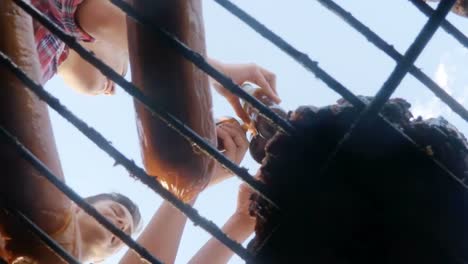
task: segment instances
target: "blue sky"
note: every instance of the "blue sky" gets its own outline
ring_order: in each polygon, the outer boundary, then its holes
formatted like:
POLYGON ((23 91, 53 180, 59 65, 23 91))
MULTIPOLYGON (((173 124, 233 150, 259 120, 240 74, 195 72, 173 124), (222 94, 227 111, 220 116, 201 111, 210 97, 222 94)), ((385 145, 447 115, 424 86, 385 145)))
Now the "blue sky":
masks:
MULTIPOLYGON (((380 88, 395 66, 395 62, 371 44, 363 37, 315 1, 297 0, 293 1, 239 0, 234 2, 299 49, 306 53, 324 69, 356 94, 373 95, 380 88)), ((294 61, 211 0, 203 0, 207 48, 209 56, 225 62, 254 62, 276 73, 278 91, 283 101, 282 106, 288 110, 304 104, 321 106, 333 103, 340 97, 294 61)), ((128 177, 128 173, 120 166, 113 167, 114 162, 103 152, 59 116, 51 111, 54 130, 62 164, 68 184, 83 196, 110 191, 117 191, 127 195, 139 205, 146 224, 161 202, 161 198, 136 181, 128 177)), ((66 87, 59 78, 54 78, 45 87, 56 96, 80 117, 106 136, 115 146, 138 164, 142 165, 137 137, 132 100, 124 91, 118 90, 117 95, 92 97, 77 94, 66 87)), ((397 49, 400 53, 404 53, 426 21, 426 17, 406 0, 380 1, 365 0, 357 1, 335 1, 352 13, 397 49)), ((468 52, 455 40, 440 29, 415 64, 437 82, 466 107, 468 103, 468 52)), ((407 75, 394 95, 406 99, 411 103, 416 114, 426 117, 442 115, 459 128, 464 134, 468 134, 468 124, 453 113, 416 79, 407 75)), ((235 177, 203 192, 195 206, 203 215, 221 226, 234 210, 239 182, 235 177)), ((190 258, 210 237, 206 232, 189 222, 186 227, 176 263, 186 263, 190 258)), ((214 94, 214 116, 234 115, 223 99, 214 94)), ((468 20, 450 14, 448 19, 468 36, 468 20)), ((242 163, 253 175, 258 167, 247 154, 242 163)), ((119 255, 105 263, 117 263, 119 255)), ((243 263, 237 258, 233 258, 230 263, 243 263)))

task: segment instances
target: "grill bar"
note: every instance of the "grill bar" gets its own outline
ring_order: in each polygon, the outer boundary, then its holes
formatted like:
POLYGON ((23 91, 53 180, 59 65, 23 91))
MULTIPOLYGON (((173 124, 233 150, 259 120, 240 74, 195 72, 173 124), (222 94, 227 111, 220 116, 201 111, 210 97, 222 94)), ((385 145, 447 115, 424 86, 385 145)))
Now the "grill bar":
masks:
MULTIPOLYGON (((364 125, 379 117, 379 112, 409 71, 453 110, 463 118, 468 121, 468 111, 414 65, 416 59, 430 40, 439 26, 444 29, 466 47, 468 43, 466 36, 444 19, 456 0, 441 1, 435 13, 428 5, 417 0, 409 0, 430 18, 404 56, 353 16, 331 0, 318 0, 321 4, 334 12, 350 25, 361 33, 370 41, 398 63, 394 70, 372 101, 368 105, 321 68, 306 54, 298 50, 262 24, 228 0, 214 0, 219 4, 251 27, 261 35, 270 41, 323 81, 332 89, 341 95, 362 112, 329 158, 329 164, 349 137, 364 125)), ((104 137, 73 114, 54 97, 33 81, 0 51, 0 62, 6 65, 31 90, 90 139, 99 147, 125 167, 130 173, 174 205, 196 224, 199 225, 245 260, 253 259, 250 252, 224 234, 215 224, 199 215, 195 209, 179 200, 152 177, 112 146, 104 137)), ((270 201, 264 185, 254 179, 245 168, 238 167, 207 142, 184 124, 149 99, 136 87, 122 77, 84 48, 71 36, 66 33, 24 0, 13 0, 21 7, 105 75, 122 87, 125 91, 138 100, 154 115, 161 119, 183 137, 222 164, 270 201)), ((189 48, 175 37, 138 14, 132 7, 121 0, 110 0, 138 22, 165 37, 167 43, 177 50, 186 59, 190 61, 229 90, 251 104, 286 133, 292 134, 295 130, 290 123, 277 115, 256 99, 246 93, 230 79, 215 69, 199 54, 189 48)), ((0 126, 0 134, 16 146, 23 157, 27 160, 50 181, 99 222, 142 256, 148 253, 152 257, 146 250, 129 237, 130 241, 124 241, 126 234, 113 225, 62 182, 56 179, 52 172, 23 145, 0 126)), ((410 138, 395 128, 397 132, 416 146, 410 138)), ((450 175, 455 176, 436 160, 432 159, 450 175)), ((385 118, 377 120, 392 126, 385 118)), ((150 263, 161 263, 154 258, 150 263)), ((25 215, 17 212, 20 217, 25 215)))
POLYGON ((277 128, 288 134, 292 134, 294 131, 294 127, 287 121, 272 111, 262 103, 242 89, 229 78, 209 64, 202 55, 192 50, 174 36, 149 20, 140 14, 131 6, 123 0, 111 0, 112 3, 137 22, 151 30, 155 33, 161 36, 166 40, 168 45, 175 49, 186 59, 191 62, 221 84, 232 93, 235 94, 249 103, 255 108, 258 109, 261 114, 275 124, 277 128))
POLYGON ((104 136, 88 125, 60 103, 60 101, 45 90, 42 86, 37 84, 30 78, 0 51, 0 63, 6 65, 8 69, 12 71, 25 85, 30 90, 36 94, 40 99, 44 101, 53 109, 64 118, 72 124, 81 132, 116 161, 116 164, 120 164, 124 167, 135 177, 177 208, 196 224, 200 226, 242 258, 246 260, 251 259, 251 254, 238 243, 231 239, 225 234, 212 222, 204 218, 193 208, 189 205, 181 201, 158 182, 155 177, 147 175, 145 171, 128 158, 109 143, 104 136))
MULTIPOLYGON (((313 73, 333 90, 338 93, 351 103, 355 107, 360 110, 364 109, 367 103, 365 103, 336 80, 330 75, 318 67, 317 62, 311 61, 307 55, 299 51, 265 26, 234 4, 228 0, 214 0, 229 12, 240 19, 254 30, 297 61, 300 64, 313 73)), ((384 124, 405 139, 408 143, 412 144, 415 148, 419 148, 417 144, 412 139, 395 127, 385 118, 379 114, 380 119, 384 124)), ((446 173, 449 177, 453 178, 466 188, 468 188, 466 184, 460 181, 455 175, 436 159, 428 157, 436 163, 438 167, 446 173)), ((325 170, 335 154, 332 153, 328 161, 323 167, 321 171, 325 170)))
MULTIPOLYGON (((441 27, 449 34, 453 36, 456 40, 466 48, 468 48, 468 37, 447 20, 445 18, 441 24, 441 27)), ((409 0, 414 6, 428 17, 431 17, 434 12, 434 9, 433 9, 427 4, 423 1, 419 0, 409 0)))
POLYGON ((445 17, 448 13, 453 5, 455 4, 456 0, 445 0, 440 3, 436 11, 427 22, 405 54, 403 59, 399 62, 387 80, 382 87, 377 93, 372 101, 361 114, 354 126, 358 125, 358 123, 365 119, 372 119, 382 108, 385 102, 387 102, 391 96, 410 69, 410 68, 421 53, 436 31, 445 17))
MULTIPOLYGON (((393 59, 398 63, 404 59, 403 55, 398 52, 394 47, 386 42, 369 28, 340 6, 331 0, 318 0, 318 2, 331 11, 364 36, 369 41, 393 59)), ((468 122, 468 111, 458 102, 428 76, 415 66, 411 64, 409 72, 420 81, 455 112, 468 122)), ((420 0, 414 0, 422 5, 427 5, 420 0)), ((446 22, 445 20, 442 24, 443 26, 446 22)))
MULTIPOLYGON (((0 203, 3 209, 5 209, 8 213, 12 215, 22 224, 27 227, 29 231, 35 235, 51 250, 56 254, 63 260, 69 263, 74 264, 80 264, 80 262, 76 259, 63 248, 52 238, 20 211, 11 207, 8 202, 3 196, 3 199, 0 199, 0 203)), ((0 134, 5 137, 5 130, 0 126, 0 134)), ((1 259, 0 260, 0 264, 8 262, 1 259)))
MULTIPOLYGON (((321 171, 325 171, 338 153, 339 151, 353 133, 355 133, 375 120, 379 112, 403 79, 410 69, 414 62, 435 33, 439 27, 444 18, 448 13, 453 5, 455 4, 456 0, 447 0, 441 2, 433 16, 429 19, 405 54, 404 58, 397 65, 386 81, 373 99, 359 115, 348 131, 340 141, 332 153, 331 153, 321 171)), ((439 161, 437 164, 448 172, 449 172, 439 161)), ((451 176, 456 178, 456 176, 450 173, 451 176)))
POLYGON ((293 58, 297 62, 314 74, 318 78, 325 82, 329 87, 342 96, 356 107, 360 109, 363 109, 365 105, 362 101, 343 85, 322 69, 319 67, 318 62, 314 61, 306 54, 298 50, 282 38, 253 17, 228 0, 215 0, 218 4, 237 17, 259 34, 268 40, 281 50, 293 58))
POLYGON ((175 131, 182 136, 189 142, 203 152, 222 164, 226 168, 245 182, 254 190, 276 207, 279 207, 269 197, 263 183, 257 180, 244 168, 240 167, 231 161, 208 142, 187 126, 182 122, 154 102, 150 100, 134 85, 97 58, 77 42, 75 38, 66 33, 35 8, 23 0, 13 0, 22 8, 35 19, 37 20, 51 32, 59 37, 67 45, 78 53, 81 57, 101 71, 105 75, 121 87, 129 94, 144 105, 147 110, 153 115, 159 118, 175 131))
MULTIPOLYGON (((94 218, 99 223, 119 238, 123 242, 136 252, 143 258, 154 264, 163 264, 150 254, 147 250, 132 239, 131 237, 114 225, 97 211, 94 207, 85 201, 75 192, 63 182, 43 163, 22 144, 18 139, 13 136, 6 130, 0 126, 0 136, 2 137, 16 148, 20 155, 27 161, 44 177, 74 202, 88 214, 94 218)), ((24 215, 14 210, 9 210, 14 213, 38 235, 47 245, 52 244, 51 248, 61 255, 62 257, 63 249, 54 242, 48 235, 43 232, 36 233, 38 227, 28 219, 23 218, 24 215)), ((67 259, 71 263, 80 263, 75 260, 71 262, 67 259)))

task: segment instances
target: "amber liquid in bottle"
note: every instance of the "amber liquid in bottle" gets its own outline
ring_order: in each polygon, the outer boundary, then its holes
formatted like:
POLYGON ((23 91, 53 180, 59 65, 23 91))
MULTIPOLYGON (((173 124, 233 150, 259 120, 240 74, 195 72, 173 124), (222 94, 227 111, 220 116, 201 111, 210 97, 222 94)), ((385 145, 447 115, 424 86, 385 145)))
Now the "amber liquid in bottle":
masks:
MULTIPOLYGON (((259 113, 259 111, 246 102, 241 100, 242 105, 244 109, 249 116, 251 120, 250 128, 254 130, 254 135, 251 141, 249 148, 250 152, 252 156, 259 164, 265 155, 265 148, 267 141, 273 137, 277 130, 276 126, 270 121, 259 113)), ((283 118, 287 118, 287 113, 281 107, 268 97, 261 93, 261 89, 256 85, 252 83, 246 82, 240 87, 245 91, 256 98, 265 105, 271 110, 283 118)))

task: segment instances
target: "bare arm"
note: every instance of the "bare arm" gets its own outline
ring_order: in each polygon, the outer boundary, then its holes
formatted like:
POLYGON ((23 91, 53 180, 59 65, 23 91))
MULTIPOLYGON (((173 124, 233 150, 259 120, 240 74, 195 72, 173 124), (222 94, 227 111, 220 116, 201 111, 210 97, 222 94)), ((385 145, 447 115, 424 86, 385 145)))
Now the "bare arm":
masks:
MULTIPOLYGON (((174 263, 184 227, 186 223, 186 217, 168 202, 164 202, 145 229, 142 234, 137 240, 141 245, 145 246, 147 250, 160 260, 165 263, 169 264, 174 263)), ((240 124, 231 122, 218 125, 216 129, 218 137, 225 149, 225 155, 239 165, 247 150, 248 144, 245 133, 240 124)), ((217 164, 211 184, 215 184, 225 179, 231 174, 217 164)), ((132 251, 128 251, 119 264, 141 264, 140 257, 132 251)))
MULTIPOLYGON (((232 256, 233 252, 223 244, 216 239, 212 237, 197 253, 189 262, 191 264, 216 264, 227 263, 232 256)), ((221 230, 225 233, 232 239, 242 244, 252 233, 254 229, 254 222, 252 221, 246 220, 235 213, 226 223, 221 230)))
MULTIPOLYGON (((225 224, 222 229, 230 238, 240 243, 242 243, 253 233, 255 225, 255 219, 249 215, 250 197, 252 193, 251 189, 244 183, 239 187, 238 202, 236 211, 225 224)), ((211 238, 197 253, 189 262, 191 264, 218 264, 227 263, 234 253, 215 238, 211 238)))
MULTIPOLYGON (((22 157, 14 146, 0 132, 0 165, 1 169, 0 200, 8 199, 7 203, 19 210, 44 231, 49 234, 57 233, 67 224, 69 217, 72 213, 70 201, 56 188, 48 181, 27 161, 22 157)), ((55 174, 60 181, 64 179, 50 121, 47 105, 26 88, 24 84, 5 67, 0 67, 0 122, 0 126, 10 132, 55 174)), ((40 66, 34 40, 34 32, 31 17, 11 1, 0 1, 0 31, 3 35, 0 39, 0 50, 13 60, 30 78, 37 82, 41 81, 40 66)), ((40 243, 36 237, 30 234, 26 228, 2 208, 0 212, 0 255, 11 263, 15 257, 22 256, 30 257, 39 263, 46 263, 55 264, 64 262, 59 259, 40 243), (7 248, 8 252, 3 252, 3 247, 7 248)))
MULTIPOLYGON (((252 82, 261 87, 261 92, 272 99, 275 103, 280 103, 281 100, 278 96, 276 89, 276 75, 273 73, 253 63, 245 64, 227 64, 208 57, 208 62, 214 67, 231 78, 235 84, 241 85, 247 81, 252 82)), ((217 92, 224 97, 233 108, 238 116, 246 123, 249 123, 249 118, 243 109, 241 105, 238 97, 222 87, 222 85, 213 79, 210 78, 217 92)))
MULTIPOLYGON (((187 218, 167 201, 164 201, 147 226, 140 237, 138 239, 138 243, 145 246, 147 250, 164 263, 174 263, 176 255, 180 242, 183 230, 187 220, 187 218)), ((141 258, 135 253, 129 250, 120 262, 120 264, 141 264, 141 258)), ((193 205, 195 199, 191 204, 193 205)))

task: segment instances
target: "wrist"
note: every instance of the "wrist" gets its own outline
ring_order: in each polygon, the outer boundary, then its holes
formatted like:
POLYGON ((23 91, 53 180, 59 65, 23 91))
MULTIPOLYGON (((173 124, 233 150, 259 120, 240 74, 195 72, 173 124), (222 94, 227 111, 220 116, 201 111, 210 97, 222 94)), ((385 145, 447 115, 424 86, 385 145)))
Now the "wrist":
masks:
MULTIPOLYGON (((207 62, 217 70, 225 74, 224 64, 216 59, 209 58, 208 57, 207 62)), ((211 76, 209 77, 212 82, 216 83, 218 81, 214 80, 211 76)))
POLYGON ((255 219, 247 215, 235 212, 231 217, 223 228, 223 229, 231 238, 240 243, 242 243, 254 232, 255 228, 255 219))
POLYGON ((208 63, 214 67, 218 69, 222 64, 221 62, 215 59, 211 58, 208 57, 207 60, 208 63))
POLYGON ((256 219, 248 214, 249 213, 240 212, 236 212, 231 216, 230 221, 231 221, 235 223, 244 227, 250 227, 253 229, 255 225, 256 221, 256 219))

